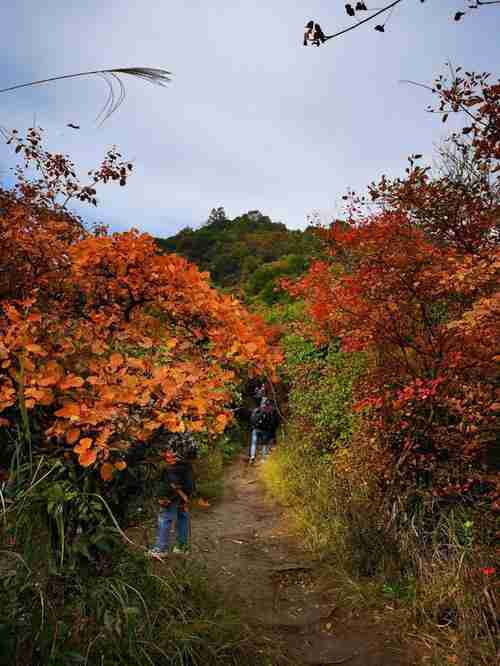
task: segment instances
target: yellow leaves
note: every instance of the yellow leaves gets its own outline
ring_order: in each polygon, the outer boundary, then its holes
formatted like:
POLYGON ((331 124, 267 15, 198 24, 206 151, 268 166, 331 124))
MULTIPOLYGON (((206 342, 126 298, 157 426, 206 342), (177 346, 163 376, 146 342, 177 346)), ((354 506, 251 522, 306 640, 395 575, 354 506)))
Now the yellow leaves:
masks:
POLYGON ((113 470, 114 468, 112 464, 106 462, 101 466, 100 471, 100 475, 103 480, 107 482, 112 480, 113 476, 113 470))
POLYGON ((210 503, 205 499, 201 498, 199 498, 197 502, 197 506, 201 508, 205 509, 210 507, 210 503))
POLYGON ((55 416, 62 418, 66 418, 72 421, 78 421, 80 417, 81 413, 80 407, 77 403, 69 402, 64 405, 64 407, 55 412, 55 416))

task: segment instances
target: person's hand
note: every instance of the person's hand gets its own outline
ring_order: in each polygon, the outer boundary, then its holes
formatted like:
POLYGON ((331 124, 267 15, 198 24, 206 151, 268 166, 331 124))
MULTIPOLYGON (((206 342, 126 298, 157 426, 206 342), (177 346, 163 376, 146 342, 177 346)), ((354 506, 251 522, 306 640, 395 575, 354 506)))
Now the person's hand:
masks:
POLYGON ((164 458, 165 462, 168 466, 172 466, 176 464, 177 460, 177 456, 175 452, 170 451, 166 451, 164 455, 164 458))
POLYGON ((170 504, 170 500, 162 498, 161 497, 158 501, 160 506, 162 507, 166 507, 170 504))

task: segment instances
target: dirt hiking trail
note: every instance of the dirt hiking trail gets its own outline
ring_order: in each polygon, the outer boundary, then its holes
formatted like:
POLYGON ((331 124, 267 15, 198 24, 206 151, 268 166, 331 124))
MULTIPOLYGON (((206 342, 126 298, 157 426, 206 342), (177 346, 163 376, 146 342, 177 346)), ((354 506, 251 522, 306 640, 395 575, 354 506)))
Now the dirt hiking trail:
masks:
POLYGON ((282 509, 268 498, 258 477, 258 467, 248 465, 244 457, 226 470, 224 496, 208 509, 195 511, 192 522, 192 557, 203 562, 216 583, 223 588, 253 634, 262 642, 281 646, 287 656, 286 663, 296 666, 346 664, 350 666, 409 666, 413 663, 403 652, 403 648, 389 628, 360 612, 360 617, 353 616, 337 605, 334 583, 324 577, 321 565, 300 548, 300 543, 287 532, 282 509))

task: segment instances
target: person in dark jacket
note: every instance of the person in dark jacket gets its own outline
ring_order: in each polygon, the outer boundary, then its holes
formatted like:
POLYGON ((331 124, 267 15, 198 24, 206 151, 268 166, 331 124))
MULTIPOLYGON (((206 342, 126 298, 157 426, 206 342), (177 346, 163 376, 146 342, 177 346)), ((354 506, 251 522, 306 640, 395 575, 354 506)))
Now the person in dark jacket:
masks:
POLYGON ((263 396, 261 405, 252 411, 251 418, 252 431, 249 463, 255 463, 257 450, 257 445, 261 443, 261 453, 263 461, 267 457, 271 445, 275 439, 279 421, 277 412, 272 402, 267 398, 263 396))
POLYGON ((163 449, 164 464, 160 481, 159 496, 160 508, 158 518, 158 525, 155 544, 149 552, 151 556, 160 558, 170 550, 170 534, 173 522, 176 522, 177 543, 172 548, 173 553, 187 552, 189 548, 190 527, 189 500, 194 491, 194 482, 192 462, 197 457, 199 445, 191 433, 172 433, 163 429, 155 436, 155 446, 163 449))

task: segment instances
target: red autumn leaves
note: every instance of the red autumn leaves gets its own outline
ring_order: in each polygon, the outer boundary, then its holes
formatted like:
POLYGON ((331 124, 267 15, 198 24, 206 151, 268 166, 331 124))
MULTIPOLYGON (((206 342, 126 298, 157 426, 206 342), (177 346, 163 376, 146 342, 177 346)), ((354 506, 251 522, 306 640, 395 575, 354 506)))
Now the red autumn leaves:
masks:
POLYGON ((411 166, 405 179, 384 179, 370 187, 370 200, 380 207, 380 212, 364 213, 364 202, 359 198, 349 223, 337 222, 324 232, 325 258, 312 266, 308 274, 290 290, 306 299, 314 324, 311 332, 320 340, 340 339, 344 351, 365 351, 370 359, 369 371, 357 387, 358 409, 370 407, 369 425, 374 428, 392 463, 385 471, 385 482, 408 488, 424 485, 442 500, 486 501, 492 510, 500 511, 500 481, 494 460, 499 433, 500 265, 499 237, 500 203, 498 175, 499 120, 498 85, 488 85, 488 77, 469 74, 447 88, 442 80, 438 92, 441 96, 441 110, 467 108, 474 112, 473 128, 466 146, 461 134, 452 136, 452 144, 463 164, 471 169, 465 182, 452 173, 432 178, 427 169, 411 166))

